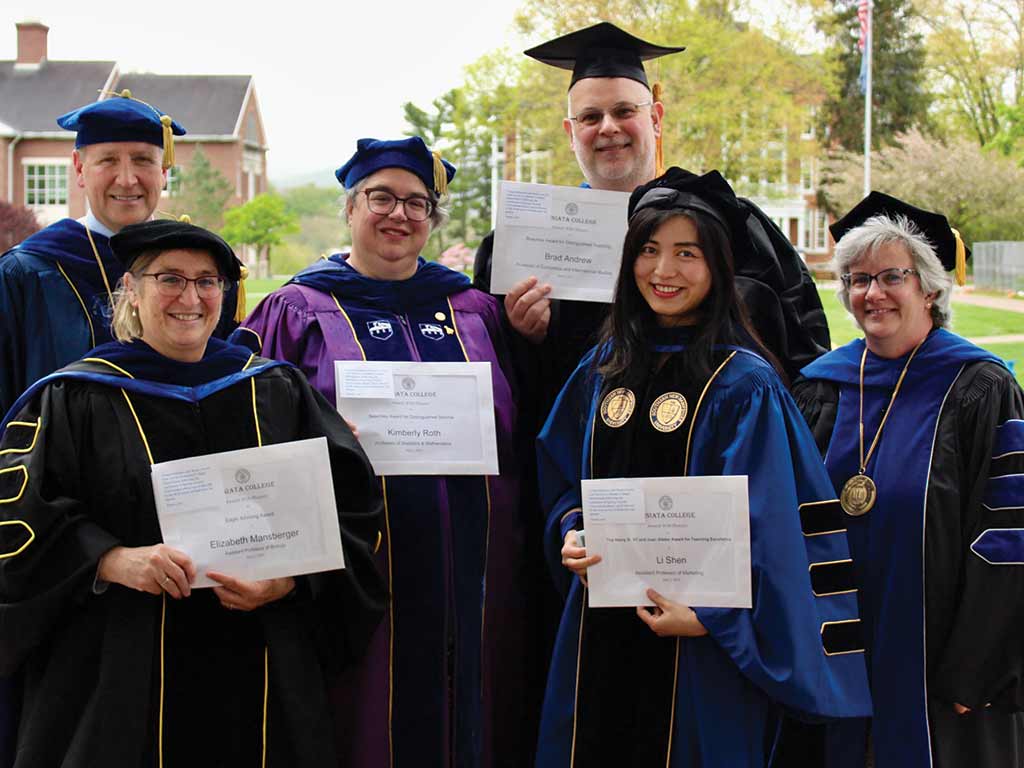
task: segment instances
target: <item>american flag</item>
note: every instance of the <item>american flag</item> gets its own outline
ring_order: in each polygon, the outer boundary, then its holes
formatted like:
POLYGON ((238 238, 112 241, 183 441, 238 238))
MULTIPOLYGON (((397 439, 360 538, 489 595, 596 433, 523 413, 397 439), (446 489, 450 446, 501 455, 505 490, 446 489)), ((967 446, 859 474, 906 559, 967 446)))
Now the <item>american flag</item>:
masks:
POLYGON ((867 86, 867 75, 869 56, 869 52, 867 48, 869 33, 871 26, 871 0, 858 0, 857 10, 857 14, 860 26, 860 34, 858 47, 862 55, 862 59, 859 77, 860 92, 865 93, 867 86))
POLYGON ((870 24, 870 0, 859 0, 857 14, 860 26, 860 35, 858 45, 860 51, 864 53, 867 43, 868 32, 870 24))

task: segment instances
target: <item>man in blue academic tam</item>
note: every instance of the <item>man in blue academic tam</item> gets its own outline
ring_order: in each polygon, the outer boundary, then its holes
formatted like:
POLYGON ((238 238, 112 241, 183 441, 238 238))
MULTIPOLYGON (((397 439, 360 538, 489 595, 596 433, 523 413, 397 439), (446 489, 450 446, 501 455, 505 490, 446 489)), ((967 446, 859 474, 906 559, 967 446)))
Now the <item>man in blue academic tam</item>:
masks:
POLYGON ((124 270, 110 252, 108 238, 127 225, 145 221, 153 217, 166 181, 166 167, 173 162, 173 135, 184 135, 185 129, 153 106, 133 98, 126 90, 57 117, 57 125, 77 135, 71 161, 76 184, 86 192, 87 215, 79 220, 67 218, 57 221, 0 256, 0 312, 5 320, 0 326, 0 414, 5 413, 20 393, 39 378, 81 357, 91 348, 112 339, 109 332, 111 297, 124 270))

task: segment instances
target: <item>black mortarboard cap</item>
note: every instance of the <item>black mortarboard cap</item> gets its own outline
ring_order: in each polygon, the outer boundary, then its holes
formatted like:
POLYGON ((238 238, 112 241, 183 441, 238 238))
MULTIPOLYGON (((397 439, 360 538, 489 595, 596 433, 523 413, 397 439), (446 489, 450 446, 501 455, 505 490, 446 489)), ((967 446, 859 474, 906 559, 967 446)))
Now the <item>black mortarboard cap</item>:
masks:
POLYGON ((602 22, 593 26, 567 34, 523 52, 528 56, 549 65, 572 71, 571 88, 578 80, 595 77, 621 77, 635 80, 650 88, 642 62, 669 54, 684 51, 684 47, 659 46, 645 41, 626 32, 608 22, 602 22))
POLYGON ((632 192, 628 204, 628 219, 638 211, 646 208, 671 209, 682 211, 693 210, 706 214, 718 222, 726 231, 733 243, 733 250, 738 260, 752 250, 747 230, 748 212, 740 204, 728 182, 715 170, 700 176, 673 166, 661 176, 639 187, 632 192))
POLYGON ((110 238, 110 246, 115 256, 127 270, 142 253, 153 250, 193 249, 207 252, 211 255, 222 274, 233 281, 239 281, 241 274, 241 265, 229 244, 213 232, 186 222, 167 219, 159 219, 126 226, 110 238))
POLYGON ((872 217, 882 215, 893 219, 902 215, 915 224, 934 247, 936 254, 947 271, 956 269, 958 283, 962 285, 966 271, 966 260, 972 254, 964 243, 958 231, 952 228, 944 215, 923 210, 884 193, 873 191, 843 217, 830 226, 830 232, 837 243, 849 231, 863 224, 872 217))

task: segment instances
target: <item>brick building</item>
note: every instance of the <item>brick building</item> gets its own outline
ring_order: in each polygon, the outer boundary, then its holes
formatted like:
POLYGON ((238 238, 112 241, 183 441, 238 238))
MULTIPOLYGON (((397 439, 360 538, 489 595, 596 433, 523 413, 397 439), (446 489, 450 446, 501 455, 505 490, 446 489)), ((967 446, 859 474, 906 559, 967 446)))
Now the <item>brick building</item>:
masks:
POLYGON ((71 158, 75 135, 58 127, 55 120, 60 114, 104 97, 98 92, 130 89, 133 95, 158 107, 186 127, 187 135, 175 138, 176 167, 169 170, 169 185, 173 188, 177 168, 186 167, 199 146, 210 162, 235 188, 227 206, 238 205, 267 190, 266 157, 267 141, 251 75, 164 75, 121 73, 115 61, 56 61, 48 59, 47 40, 48 27, 38 22, 17 23, 17 60, 0 62, 0 199, 33 209, 42 225, 66 217, 79 218, 87 212, 84 193, 75 182, 71 158))

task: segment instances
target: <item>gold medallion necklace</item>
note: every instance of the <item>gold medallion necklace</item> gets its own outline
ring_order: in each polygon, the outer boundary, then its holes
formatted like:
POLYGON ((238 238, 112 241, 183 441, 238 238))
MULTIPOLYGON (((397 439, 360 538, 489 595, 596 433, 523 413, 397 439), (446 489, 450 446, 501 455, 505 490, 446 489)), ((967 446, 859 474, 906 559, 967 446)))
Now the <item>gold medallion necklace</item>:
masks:
POLYGON ((860 408, 859 415, 859 448, 860 464, 858 474, 852 477, 844 484, 840 499, 841 506, 848 515, 856 517, 862 516, 872 509, 877 499, 877 488, 871 477, 866 474, 866 466, 879 442, 881 434, 912 360, 927 337, 915 346, 903 368, 866 456, 864 452, 864 417, 863 412, 864 390, 864 373, 867 351, 866 345, 860 362, 859 383, 860 408))

